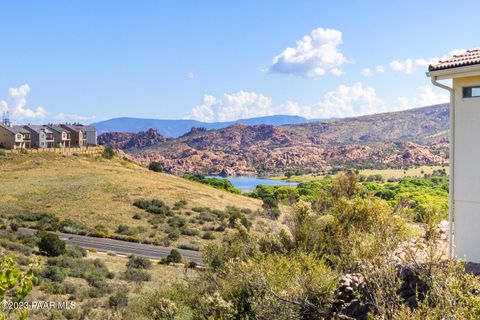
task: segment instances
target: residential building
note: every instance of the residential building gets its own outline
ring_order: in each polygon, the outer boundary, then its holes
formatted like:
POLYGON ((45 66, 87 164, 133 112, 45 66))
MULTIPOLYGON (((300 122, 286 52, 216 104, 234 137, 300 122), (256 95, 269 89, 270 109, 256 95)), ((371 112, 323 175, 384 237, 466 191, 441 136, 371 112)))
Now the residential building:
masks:
POLYGON ((31 148, 53 148, 55 145, 54 139, 54 135, 52 130, 46 126, 42 125, 27 125, 23 127, 31 133, 31 148))
POLYGON ((55 147, 63 148, 72 146, 71 145, 71 132, 59 125, 48 125, 48 128, 51 129, 54 137, 55 147))
POLYGON ((15 126, 10 124, 6 126, 4 125, 0 125, 0 146, 9 149, 23 149, 31 147, 31 135, 30 131, 21 126, 15 126))
POLYGON ((480 264, 480 235, 479 231, 480 221, 480 167, 477 162, 480 157, 480 148, 478 148, 480 133, 480 49, 474 49, 429 66, 427 76, 431 77, 432 84, 446 90, 450 93, 450 119, 449 190, 449 256, 480 264))
POLYGON ((78 124, 62 124, 61 126, 70 132, 71 136, 71 140, 72 146, 78 146, 97 145, 97 135, 96 128, 90 126, 86 126, 78 124))

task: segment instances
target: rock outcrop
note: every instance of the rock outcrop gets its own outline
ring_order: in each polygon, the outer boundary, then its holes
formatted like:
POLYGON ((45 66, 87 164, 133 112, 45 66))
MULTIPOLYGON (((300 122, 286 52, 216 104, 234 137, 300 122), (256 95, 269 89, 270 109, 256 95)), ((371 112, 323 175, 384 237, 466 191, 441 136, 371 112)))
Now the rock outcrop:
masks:
POLYGON ((212 174, 228 173, 230 175, 252 175, 263 174, 270 175, 282 173, 288 170, 299 170, 322 173, 335 168, 353 167, 400 167, 416 165, 442 164, 448 162, 448 106, 441 106, 422 108, 393 113, 389 113, 345 119, 329 120, 284 126, 236 124, 219 130, 206 130, 202 128, 195 128, 181 137, 167 140, 153 129, 136 134, 128 133, 105 133, 99 136, 99 141, 116 148, 123 149, 137 161, 146 164, 152 161, 159 161, 166 171, 177 174, 200 171, 212 174))
POLYGON ((156 129, 151 128, 146 131, 137 133, 121 132, 111 132, 103 133, 98 136, 98 143, 109 146, 113 148, 119 149, 123 149, 142 148, 153 146, 166 141, 165 137, 158 133, 156 129))

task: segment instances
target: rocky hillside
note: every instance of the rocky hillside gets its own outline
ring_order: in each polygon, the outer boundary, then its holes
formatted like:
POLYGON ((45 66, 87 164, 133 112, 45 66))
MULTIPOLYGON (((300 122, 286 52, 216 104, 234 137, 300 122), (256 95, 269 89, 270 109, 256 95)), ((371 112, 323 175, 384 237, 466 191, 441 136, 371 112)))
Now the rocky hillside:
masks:
POLYGON ((142 148, 153 146, 166 141, 165 137, 158 133, 156 129, 151 128, 143 132, 136 133, 124 132, 111 132, 103 133, 98 136, 98 142, 101 144, 107 145, 117 149, 121 149, 142 148))
POLYGON ((274 174, 297 169, 315 172, 328 171, 333 169, 352 166, 359 167, 397 167, 416 164, 436 164, 448 162, 448 130, 449 116, 448 105, 438 105, 399 112, 379 114, 360 117, 281 126, 263 125, 250 126, 239 124, 217 130, 204 130, 194 129, 179 138, 165 140, 149 144, 137 143, 134 136, 124 135, 130 138, 126 144, 105 134, 101 137, 101 141, 124 150, 137 161, 146 164, 152 161, 159 161, 168 172, 178 173, 202 171, 211 174, 248 175, 257 174, 274 174))

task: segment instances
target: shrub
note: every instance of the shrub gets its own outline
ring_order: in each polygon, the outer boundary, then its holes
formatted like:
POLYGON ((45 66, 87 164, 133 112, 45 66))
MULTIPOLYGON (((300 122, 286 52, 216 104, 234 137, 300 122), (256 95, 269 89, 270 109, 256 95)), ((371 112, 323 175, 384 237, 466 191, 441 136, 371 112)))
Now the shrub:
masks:
POLYGON ((52 256, 52 257, 61 255, 65 253, 66 249, 65 242, 59 239, 58 235, 51 233, 41 232, 39 233, 40 241, 38 245, 40 253, 48 256, 52 256))
POLYGON ((228 221, 228 225, 230 228, 234 228, 237 220, 246 228, 249 229, 251 225, 251 223, 245 215, 237 209, 235 210, 231 210, 230 212, 230 216, 228 221))
POLYGON ((144 257, 136 256, 132 256, 126 264, 127 268, 142 269, 150 269, 152 264, 150 260, 150 259, 144 257))
POLYGON ((64 255, 70 257, 79 259, 87 256, 87 251, 79 246, 75 246, 77 245, 73 246, 68 246, 66 247, 66 251, 64 255))
POLYGON ((134 201, 133 205, 141 209, 143 209, 150 213, 166 215, 172 215, 172 213, 169 208, 163 201, 155 199, 151 200, 142 199, 138 199, 134 201))
POLYGON ((196 236, 200 234, 199 230, 193 228, 183 227, 180 230, 181 234, 189 236, 196 236))
POLYGON ((75 284, 68 282, 64 282, 62 288, 62 292, 65 294, 72 294, 76 293, 77 287, 75 284))
POLYGON ((150 163, 148 167, 149 170, 156 172, 163 172, 163 169, 160 163, 158 162, 150 162, 150 163))
POLYGON ((165 221, 165 217, 163 216, 154 216, 154 217, 148 220, 148 221, 150 224, 155 226, 156 225, 163 223, 165 221))
POLYGON ((70 219, 66 219, 60 223, 60 231, 68 233, 78 234, 82 235, 86 235, 89 231, 89 228, 83 224, 76 221, 70 219))
POLYGON ((56 266, 45 266, 42 271, 41 276, 44 278, 52 280, 54 282, 61 283, 65 279, 66 275, 64 271, 60 268, 56 266))
POLYGON ((167 257, 168 262, 175 263, 180 263, 182 261, 182 257, 179 251, 175 249, 172 249, 167 257))
POLYGON ((177 201, 174 205, 173 209, 175 210, 179 210, 180 209, 185 208, 186 204, 187 206, 187 201, 185 200, 179 200, 181 201, 177 201))
POLYGON ((31 255, 32 251, 32 248, 21 243, 12 241, 5 239, 0 239, 0 246, 8 250, 14 251, 22 253, 27 256, 31 255))
POLYGON ((113 159, 115 155, 115 151, 110 147, 106 147, 103 151, 102 153, 102 157, 106 159, 113 159))
POLYGON ((209 231, 208 231, 204 233, 202 237, 203 239, 208 240, 214 240, 215 238, 215 237, 214 233, 213 233, 209 231))
POLYGON ((180 249, 182 249, 194 251, 199 251, 200 249, 198 245, 191 243, 183 243, 176 246, 180 249))
POLYGON ((168 299, 162 297, 158 297, 155 294, 151 296, 147 296, 147 300, 145 306, 143 310, 144 314, 150 319, 155 320, 171 320, 176 319, 178 312, 178 308, 174 302, 168 299))
POLYGON ((124 273, 124 279, 128 281, 141 282, 151 281, 151 275, 148 273, 142 270, 136 269, 127 269, 124 273))
POLYGON ((141 220, 141 215, 137 213, 133 215, 132 218, 133 219, 137 220, 141 220))
POLYGON ((206 207, 196 207, 192 208, 192 211, 199 213, 208 212, 210 212, 210 209, 206 207))
POLYGON ((186 224, 187 223, 185 218, 178 216, 173 216, 168 219, 167 222, 171 227, 184 227, 186 224))
POLYGON ((86 281, 93 287, 97 289, 99 294, 102 295, 107 293, 111 293, 112 289, 108 284, 105 279, 103 274, 97 273, 89 273, 85 278, 86 281))
POLYGON ((216 221, 218 216, 216 214, 209 212, 202 212, 198 215, 197 219, 202 220, 200 221, 211 222, 216 221))
POLYGON ((237 194, 240 194, 241 192, 239 189, 235 188, 231 182, 227 179, 212 178, 208 178, 198 173, 194 173, 196 174, 184 174, 182 177, 186 179, 213 186, 214 188, 221 189, 237 194))
POLYGON ((67 319, 70 320, 74 319, 78 319, 80 315, 78 310, 73 308, 71 309, 64 309, 62 312, 63 316, 67 319))
POLYGON ((117 228, 116 233, 123 235, 132 236, 136 235, 145 231, 144 227, 130 227, 126 225, 119 225, 117 228))
POLYGON ((128 304, 128 296, 125 292, 121 291, 117 291, 116 293, 109 297, 108 303, 109 303, 110 308, 118 309, 119 308, 123 308, 127 306, 128 304))
POLYGON ((179 239, 180 238, 180 234, 178 230, 173 230, 168 233, 167 238, 172 241, 175 241, 179 239))

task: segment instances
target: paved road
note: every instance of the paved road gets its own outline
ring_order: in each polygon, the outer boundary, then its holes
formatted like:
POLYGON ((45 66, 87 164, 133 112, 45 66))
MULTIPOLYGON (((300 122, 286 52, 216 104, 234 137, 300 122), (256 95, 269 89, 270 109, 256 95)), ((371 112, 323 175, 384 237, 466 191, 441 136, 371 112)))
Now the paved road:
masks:
MULTIPOLYGON (((132 254, 154 259, 160 259, 166 256, 170 253, 171 247, 167 247, 123 241, 105 238, 101 238, 78 235, 56 232, 60 238, 62 240, 66 243, 72 245, 77 245, 86 249, 95 249, 101 252, 112 252, 124 255, 132 254)), ((188 250, 177 249, 185 259, 192 261, 203 266, 203 262, 199 253, 199 252, 188 250)), ((25 234, 33 234, 38 231, 34 229, 19 227, 18 232, 25 234)))

